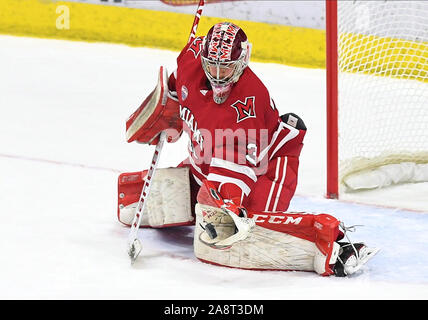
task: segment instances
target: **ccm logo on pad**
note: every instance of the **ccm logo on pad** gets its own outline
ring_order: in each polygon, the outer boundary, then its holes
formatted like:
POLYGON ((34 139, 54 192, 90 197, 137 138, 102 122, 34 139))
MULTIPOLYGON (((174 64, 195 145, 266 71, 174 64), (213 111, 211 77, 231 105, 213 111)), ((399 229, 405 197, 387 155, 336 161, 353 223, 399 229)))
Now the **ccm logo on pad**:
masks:
POLYGON ((278 216, 272 216, 255 214, 254 213, 253 218, 254 218, 256 223, 265 223, 265 222, 273 224, 289 224, 291 223, 297 225, 301 222, 302 218, 303 217, 292 218, 294 217, 284 215, 278 216))

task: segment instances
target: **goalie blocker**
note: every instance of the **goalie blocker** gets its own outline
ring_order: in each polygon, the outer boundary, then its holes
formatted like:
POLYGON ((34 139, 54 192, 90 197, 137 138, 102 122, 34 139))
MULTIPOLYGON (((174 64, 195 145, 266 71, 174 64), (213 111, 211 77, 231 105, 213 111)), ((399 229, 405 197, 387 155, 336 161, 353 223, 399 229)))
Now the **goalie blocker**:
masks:
POLYGON ((160 133, 164 130, 167 134, 167 142, 174 142, 178 140, 182 132, 182 122, 179 116, 179 104, 177 99, 168 89, 168 74, 166 69, 161 66, 159 73, 158 82, 155 88, 143 102, 139 108, 129 117, 126 123, 126 136, 127 142, 131 142, 135 141, 152 145, 156 145, 158 141, 160 133))

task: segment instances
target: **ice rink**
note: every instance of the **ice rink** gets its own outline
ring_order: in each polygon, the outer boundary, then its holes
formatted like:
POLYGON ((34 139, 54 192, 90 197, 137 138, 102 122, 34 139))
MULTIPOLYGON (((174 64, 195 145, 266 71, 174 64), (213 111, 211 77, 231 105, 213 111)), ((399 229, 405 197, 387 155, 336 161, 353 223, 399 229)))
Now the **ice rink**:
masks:
MULTIPOLYGON (((173 72, 177 52, 105 44, 0 36, 0 200, 2 204, 0 230, 0 299, 303 299, 428 299, 428 183, 390 187, 386 190, 360 193, 342 202, 323 198, 325 190, 325 70, 302 69, 273 64, 251 63, 252 68, 266 84, 281 113, 294 112, 304 119, 308 129, 301 158, 300 177, 296 195, 288 209, 319 213, 330 213, 349 225, 364 225, 349 235, 353 239, 382 249, 359 273, 347 278, 321 277, 314 273, 292 272, 250 271, 218 267, 202 263, 193 256, 193 226, 158 230, 140 230, 144 248, 138 261, 131 267, 127 253, 127 237, 130 230, 118 222, 116 217, 117 177, 120 172, 148 169, 154 147, 125 143, 125 121, 155 86, 159 66, 163 65, 173 72), (355 202, 366 202, 378 205, 359 204, 355 202)), ((159 167, 175 166, 186 157, 187 140, 184 136, 177 143, 165 145, 159 167)))

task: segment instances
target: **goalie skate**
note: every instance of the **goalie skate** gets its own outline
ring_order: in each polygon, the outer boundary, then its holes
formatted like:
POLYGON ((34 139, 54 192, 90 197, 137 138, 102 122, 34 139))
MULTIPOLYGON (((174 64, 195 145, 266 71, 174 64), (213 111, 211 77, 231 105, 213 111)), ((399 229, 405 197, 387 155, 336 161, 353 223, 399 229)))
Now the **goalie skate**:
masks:
POLYGON ((339 256, 335 265, 334 270, 335 275, 339 277, 343 277, 351 275, 355 273, 361 269, 365 264, 379 252, 380 248, 371 248, 367 247, 364 243, 339 243, 341 247, 340 250, 339 256))

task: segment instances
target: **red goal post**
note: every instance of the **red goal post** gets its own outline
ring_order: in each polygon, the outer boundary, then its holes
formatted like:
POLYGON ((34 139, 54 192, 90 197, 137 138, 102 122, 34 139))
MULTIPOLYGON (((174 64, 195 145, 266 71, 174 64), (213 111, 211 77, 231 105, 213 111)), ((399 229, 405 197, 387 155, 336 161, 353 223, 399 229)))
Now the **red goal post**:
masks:
POLYGON ((338 111, 338 94, 337 63, 337 0, 326 0, 326 77, 327 75, 326 84, 327 92, 326 96, 327 114, 326 120, 327 132, 327 192, 326 196, 333 199, 338 198, 338 121, 337 117, 338 111))

